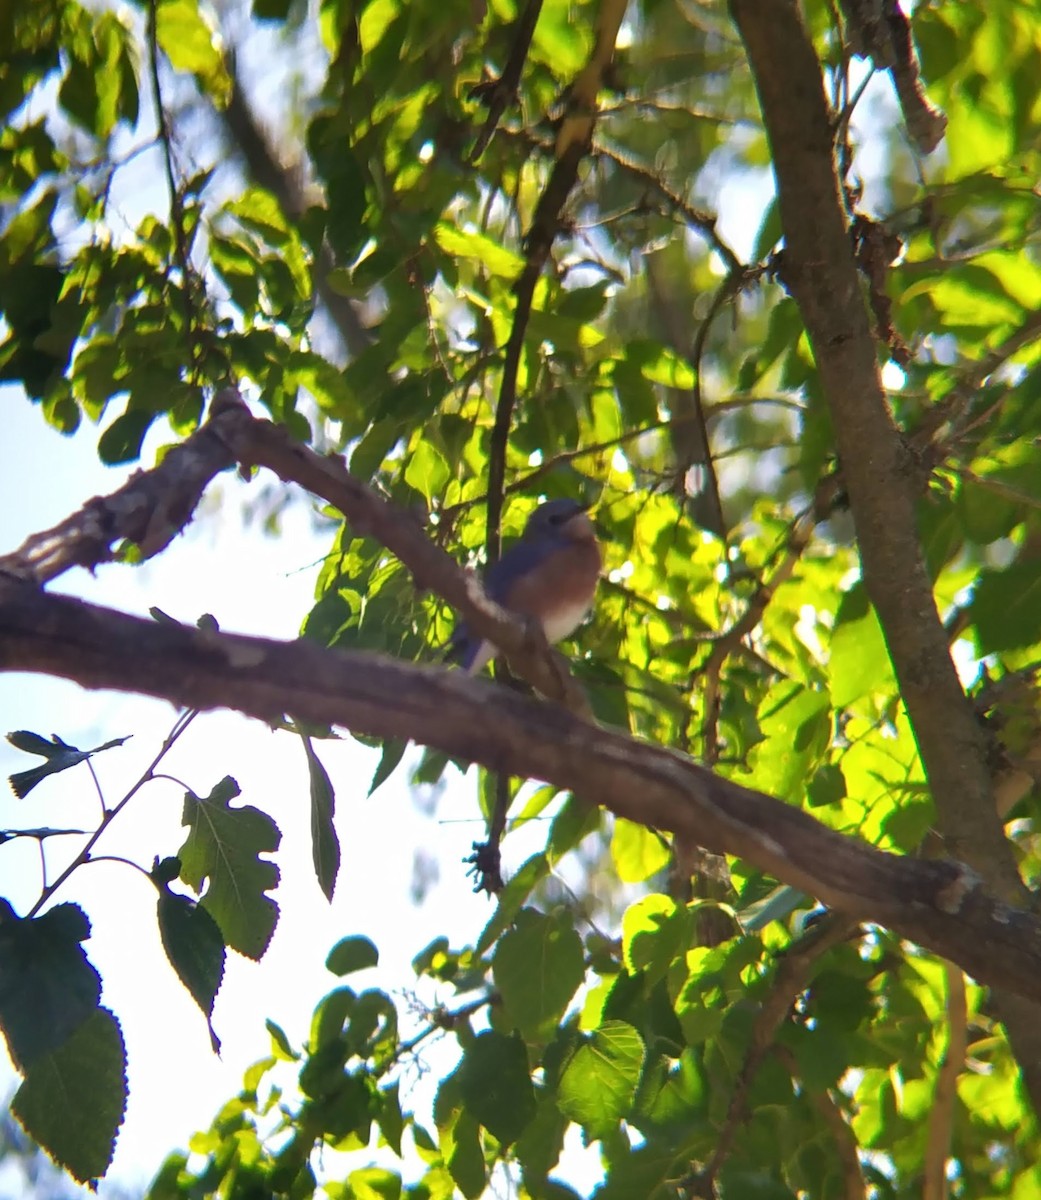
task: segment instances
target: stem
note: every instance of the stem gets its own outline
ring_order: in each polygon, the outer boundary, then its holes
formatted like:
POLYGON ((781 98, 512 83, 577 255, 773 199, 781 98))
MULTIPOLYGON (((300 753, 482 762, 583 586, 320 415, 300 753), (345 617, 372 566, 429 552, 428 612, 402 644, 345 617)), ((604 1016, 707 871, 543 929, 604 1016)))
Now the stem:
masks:
POLYGON ((105 812, 97 828, 75 858, 59 875, 51 885, 43 887, 39 898, 26 915, 27 920, 35 916, 65 881, 82 865, 92 860, 90 852, 111 823, 145 784, 153 779, 155 769, 198 714, 198 710, 187 710, 179 715, 156 755, 143 773, 130 789, 112 809, 105 812))

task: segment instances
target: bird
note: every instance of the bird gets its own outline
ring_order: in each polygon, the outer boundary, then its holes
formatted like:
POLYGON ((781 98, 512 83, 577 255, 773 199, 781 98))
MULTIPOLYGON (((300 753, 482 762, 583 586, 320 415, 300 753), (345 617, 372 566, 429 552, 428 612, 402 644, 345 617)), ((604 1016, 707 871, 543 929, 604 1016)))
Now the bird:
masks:
MULTIPOLYGON (((571 498, 544 501, 531 514, 522 535, 484 574, 483 585, 487 596, 500 606, 538 622, 547 641, 554 644, 575 631, 592 607, 603 559, 594 528, 584 506, 571 498)), ((477 674, 498 652, 493 644, 472 634, 464 621, 452 633, 448 656, 471 674, 477 674)))

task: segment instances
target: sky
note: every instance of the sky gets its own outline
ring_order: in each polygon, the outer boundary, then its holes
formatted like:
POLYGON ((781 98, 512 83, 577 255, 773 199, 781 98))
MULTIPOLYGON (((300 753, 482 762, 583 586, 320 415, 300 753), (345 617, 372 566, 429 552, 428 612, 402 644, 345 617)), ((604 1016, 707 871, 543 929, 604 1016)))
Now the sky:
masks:
MULTIPOLYGON (((259 965, 231 953, 213 1016, 223 1055, 212 1055, 204 1019, 164 957, 155 920, 155 888, 123 863, 100 863, 79 869, 53 898, 82 905, 94 926, 85 950, 104 980, 103 1000, 122 1022, 129 1060, 130 1100, 110 1178, 138 1186, 150 1177, 167 1151, 185 1143, 240 1086, 243 1069, 270 1050, 264 1018, 280 1023, 296 1046, 306 1037, 313 1006, 338 981, 323 968, 327 951, 340 937, 365 932, 381 949, 380 966, 357 977, 357 984, 403 994, 415 984, 410 958, 437 934, 448 933, 454 946, 473 942, 494 910, 486 898, 473 895, 461 860, 481 833, 472 775, 446 790, 434 813, 413 801, 404 767, 371 798, 367 794, 377 757, 350 739, 315 744, 335 786, 342 866, 332 905, 320 893, 311 864, 307 772, 299 739, 228 712, 200 716, 162 767, 202 795, 228 773, 243 789, 237 803, 254 805, 274 817, 284 834, 276 859, 283 878, 274 894, 282 912, 271 946, 259 965), (418 908, 409 900, 414 853, 419 847, 441 863, 441 879, 418 908)), ((157 559, 138 568, 115 564, 64 575, 50 589, 141 615, 153 604, 186 623, 209 611, 225 630, 292 639, 310 605, 318 559, 328 544, 314 533, 306 502, 289 507, 280 539, 242 522, 242 502, 263 483, 245 484, 229 472, 210 489, 193 526, 157 559)), ((109 804, 118 799, 148 764, 177 715, 167 703, 106 692, 89 693, 68 682, 19 674, 0 674, 0 733, 25 728, 87 748, 130 733, 130 742, 93 760, 109 804)), ((111 492, 123 482, 129 468, 104 468, 97 462, 93 427, 66 439, 46 427, 39 412, 13 389, 0 389, 8 437, 0 446, 0 554, 15 549, 27 534, 54 524, 95 494, 111 492)), ((146 867, 181 846, 183 790, 173 783, 155 782, 133 799, 96 848, 98 853, 124 855, 146 867)), ((0 827, 66 826, 91 829, 99 808, 89 773, 79 768, 44 781, 22 801, 0 786, 0 827)), ((39 893, 40 871, 35 841, 20 840, 0 846, 0 878, 17 912, 25 912, 39 893)), ((39 762, 0 741, 0 772, 5 776, 39 762)), ((82 838, 51 839, 52 874, 73 856, 82 838)), ((532 849, 525 838, 509 842, 506 862, 515 868, 532 849)), ((0 1092, 12 1092, 18 1078, 1 1055, 0 1092)))

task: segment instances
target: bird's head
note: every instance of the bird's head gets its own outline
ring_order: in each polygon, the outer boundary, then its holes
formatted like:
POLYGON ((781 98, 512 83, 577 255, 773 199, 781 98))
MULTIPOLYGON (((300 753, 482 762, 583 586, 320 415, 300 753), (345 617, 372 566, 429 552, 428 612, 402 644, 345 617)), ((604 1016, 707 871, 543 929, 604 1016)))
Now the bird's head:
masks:
POLYGON ((538 506, 529 517, 524 533, 525 538, 537 538, 546 536, 557 537, 562 536, 579 541, 595 539, 595 529, 586 511, 587 506, 569 498, 549 500, 538 506))

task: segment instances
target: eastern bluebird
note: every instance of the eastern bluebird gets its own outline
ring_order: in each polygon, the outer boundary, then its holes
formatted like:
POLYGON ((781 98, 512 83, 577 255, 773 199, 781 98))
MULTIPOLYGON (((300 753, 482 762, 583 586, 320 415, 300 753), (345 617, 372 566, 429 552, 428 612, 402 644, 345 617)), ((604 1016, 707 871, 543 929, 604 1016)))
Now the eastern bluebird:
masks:
MULTIPOLYGON (((583 506, 569 498, 546 501, 531 513, 523 534, 483 576, 485 593, 500 606, 538 621, 548 642, 554 643, 574 632, 592 606, 602 562, 594 527, 583 506)), ((449 656, 471 674, 479 672, 497 653, 492 643, 471 636, 465 623, 459 623, 452 635, 449 656)))

